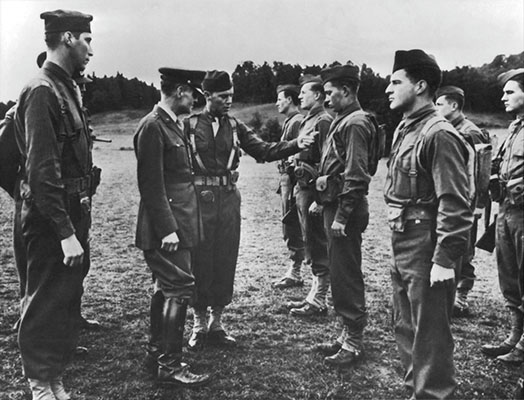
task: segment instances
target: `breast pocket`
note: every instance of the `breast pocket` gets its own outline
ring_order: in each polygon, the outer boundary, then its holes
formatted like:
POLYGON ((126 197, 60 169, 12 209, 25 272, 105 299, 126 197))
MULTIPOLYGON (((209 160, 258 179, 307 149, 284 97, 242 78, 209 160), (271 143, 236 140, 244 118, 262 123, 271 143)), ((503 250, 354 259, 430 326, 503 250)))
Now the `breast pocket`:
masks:
POLYGON ((410 197, 410 181, 409 172, 411 168, 411 160, 413 151, 415 151, 414 144, 410 144, 402 149, 400 149, 399 153, 395 160, 393 180, 393 186, 395 194, 402 198, 406 198, 410 197))
POLYGON ((166 146, 164 157, 164 162, 166 170, 175 171, 179 173, 183 171, 189 167, 189 162, 187 150, 185 144, 182 142, 169 142, 166 146))
POLYGON ((58 142, 71 143, 77 142, 81 138, 81 134, 84 128, 84 125, 81 117, 78 112, 73 112, 67 103, 66 103, 61 106, 60 117, 60 127, 57 138, 58 142))

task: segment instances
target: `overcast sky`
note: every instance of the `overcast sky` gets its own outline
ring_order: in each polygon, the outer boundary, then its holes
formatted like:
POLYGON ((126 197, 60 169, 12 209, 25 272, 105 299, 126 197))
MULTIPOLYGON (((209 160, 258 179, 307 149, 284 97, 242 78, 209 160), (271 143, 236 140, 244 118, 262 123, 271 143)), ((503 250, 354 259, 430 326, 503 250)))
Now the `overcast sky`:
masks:
POLYGON ((86 69, 90 73, 94 71, 98 76, 113 75, 118 71, 131 78, 135 77, 158 86, 158 68, 164 66, 198 69, 224 69, 232 72, 238 63, 249 59, 258 64, 275 61, 305 65, 329 63, 335 60, 367 64, 384 77, 390 72, 395 49, 421 48, 435 55, 442 68, 447 69, 465 65, 478 66, 491 61, 496 54, 516 54, 524 50, 524 0, 177 0, 0 0, 0 101, 15 99, 23 85, 36 71, 36 56, 46 48, 43 39, 43 22, 39 17, 41 12, 60 8, 76 10, 92 14, 94 18, 92 25, 94 56, 86 69))

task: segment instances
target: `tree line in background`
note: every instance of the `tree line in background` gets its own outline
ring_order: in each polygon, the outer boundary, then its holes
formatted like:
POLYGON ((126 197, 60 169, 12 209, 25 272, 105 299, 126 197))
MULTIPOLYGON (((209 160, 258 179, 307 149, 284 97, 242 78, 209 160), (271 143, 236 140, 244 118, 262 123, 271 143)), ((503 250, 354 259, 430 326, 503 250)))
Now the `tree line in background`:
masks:
MULTIPOLYGON (((464 89, 466 94, 465 110, 468 112, 489 113, 503 112, 503 108, 500 100, 501 90, 496 79, 498 74, 509 69, 522 67, 524 63, 524 52, 516 55, 498 55, 491 62, 480 67, 463 66, 443 72, 443 85, 455 85, 464 89)), ((303 73, 317 75, 327 64, 321 65, 304 66, 275 62, 258 65, 249 60, 237 66, 232 76, 235 88, 234 102, 261 104, 274 102, 276 98, 275 90, 279 83, 293 83, 298 84, 299 78, 303 73)), ((113 77, 97 77, 94 73, 88 76, 94 81, 86 85, 84 103, 92 114, 100 112, 127 109, 150 109, 160 98, 158 89, 135 78, 129 79, 118 73, 113 77)), ((389 77, 382 77, 364 63, 362 70, 359 98, 363 108, 375 113, 380 123, 385 125, 390 134, 401 118, 391 111, 384 91, 388 83, 389 77)), ((267 140, 274 140, 280 136, 280 125, 278 120, 261 121, 260 115, 255 114, 251 122, 254 128, 267 140)), ((11 101, 6 104, 0 102, 0 119, 15 102, 11 101)), ((329 65, 341 64, 337 62, 329 65)))

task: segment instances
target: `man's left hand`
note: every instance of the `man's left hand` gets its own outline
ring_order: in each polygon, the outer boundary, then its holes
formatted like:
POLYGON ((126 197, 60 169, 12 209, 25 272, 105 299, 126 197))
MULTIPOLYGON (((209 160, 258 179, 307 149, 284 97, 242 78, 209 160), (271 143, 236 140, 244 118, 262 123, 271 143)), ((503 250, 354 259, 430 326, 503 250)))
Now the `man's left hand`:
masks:
POLYGON ((331 226, 331 230, 334 237, 338 237, 347 236, 345 232, 345 225, 334 220, 331 226))
POLYGON ((452 268, 446 268, 440 265, 434 263, 431 269, 430 276, 430 286, 434 286, 435 283, 449 281, 449 280, 453 281, 455 278, 455 270, 452 268))

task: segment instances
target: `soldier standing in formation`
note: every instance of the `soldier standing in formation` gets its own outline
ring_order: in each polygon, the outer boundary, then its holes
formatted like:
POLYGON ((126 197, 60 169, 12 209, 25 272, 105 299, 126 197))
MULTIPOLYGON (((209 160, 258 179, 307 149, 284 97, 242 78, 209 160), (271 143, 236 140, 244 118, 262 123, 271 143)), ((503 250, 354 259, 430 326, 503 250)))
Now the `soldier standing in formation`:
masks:
POLYGON ((372 116, 362 111, 358 98, 360 80, 359 67, 348 64, 321 70, 321 76, 329 105, 336 112, 336 116, 329 129, 328 135, 323 147, 319 170, 320 177, 316 187, 319 192, 319 201, 323 208, 324 227, 328 241, 329 266, 331 274, 331 286, 335 311, 341 317, 342 325, 341 333, 335 342, 320 344, 317 349, 326 355, 325 362, 334 366, 347 366, 359 360, 362 354, 363 331, 366 325, 367 315, 365 303, 365 290, 362 269, 362 234, 369 223, 368 189, 371 178, 370 164, 372 151, 371 147, 378 134, 376 122, 372 116), (319 187, 324 178, 329 187, 319 187))
POLYGON ((490 186, 492 198, 499 203, 499 211, 496 222, 496 253, 500 288, 511 316, 511 330, 509 336, 500 344, 482 346, 482 351, 489 356, 495 356, 503 362, 518 364, 524 362, 524 249, 523 245, 524 233, 524 67, 501 74, 498 78, 503 88, 503 95, 502 99, 506 112, 516 115, 516 120, 509 126, 509 133, 506 139, 500 147, 494 161, 493 172, 495 179, 490 186))
POLYGON ((270 143, 262 141, 254 132, 236 118, 229 116, 234 90, 229 74, 224 71, 211 71, 206 74, 202 84, 206 101, 206 105, 202 113, 190 116, 186 121, 187 134, 193 145, 193 162, 198 199, 203 221, 204 239, 196 249, 194 254, 193 267, 196 283, 196 299, 194 305, 194 326, 188 345, 190 349, 199 350, 207 343, 214 345, 235 345, 235 339, 227 334, 222 324, 221 317, 225 306, 231 302, 233 293, 234 280, 240 240, 240 194, 236 186, 240 153, 240 148, 258 160, 269 161, 285 158, 300 151, 313 142, 314 138, 303 136, 288 142, 270 143), (207 310, 210 306, 210 318, 207 322, 207 310))
POLYGON ((403 119, 395 131, 385 184, 385 199, 389 209, 388 218, 392 233, 393 262, 391 272, 393 289, 394 331, 401 359, 405 369, 405 385, 413 394, 413 398, 451 398, 456 386, 453 356, 454 345, 450 324, 455 288, 454 278, 456 265, 466 248, 473 220, 470 204, 470 187, 467 174, 468 146, 457 131, 438 114, 432 100, 441 80, 441 71, 434 58, 419 50, 396 51, 391 81, 386 90, 391 109, 403 112, 403 119))
MULTIPOLYGON (((291 287, 303 286, 303 280, 301 274, 301 269, 304 258, 304 243, 297 213, 296 200, 293 191, 295 182, 293 156, 286 159, 282 159, 278 165, 280 175, 279 192, 281 199, 283 236, 290 254, 292 264, 289 268, 284 276, 273 283, 274 287, 280 289, 291 287)), ((299 101, 298 96, 300 89, 297 85, 286 84, 277 86, 277 99, 276 104, 278 112, 284 114, 286 118, 282 127, 281 141, 289 141, 298 137, 300 123, 302 122, 303 116, 299 110, 299 101)))
MULTIPOLYGON (((448 120, 453 126, 466 140, 473 147, 478 144, 488 144, 490 141, 489 136, 485 133, 472 122, 466 118, 463 113, 463 109, 465 101, 464 91, 460 88, 455 86, 445 86, 438 89, 436 93, 436 106, 440 114, 448 120)), ((475 268, 472 263, 475 253, 475 245, 477 238, 478 219, 480 218, 481 213, 475 213, 475 217, 469 239, 467 253, 463 256, 457 278, 457 292, 456 294, 453 314, 459 316, 469 314, 469 307, 467 299, 469 291, 473 288, 475 277, 475 268)))
POLYGON ((327 314, 327 296, 330 281, 326 234, 324 230, 322 217, 320 213, 310 214, 309 209, 314 200, 315 189, 314 184, 318 171, 322 149, 331 123, 333 119, 324 108, 325 96, 321 78, 310 75, 306 75, 300 78, 301 88, 299 98, 301 102, 301 109, 309 111, 300 125, 300 134, 315 137, 315 141, 312 147, 304 150, 295 156, 295 173, 297 180, 295 191, 298 214, 304 242, 306 263, 311 266, 313 278, 312 286, 305 300, 288 303, 291 315, 302 317, 327 314))
POLYGON ((146 348, 149 356, 157 366, 157 379, 160 383, 191 385, 202 384, 209 379, 209 375, 195 375, 189 371, 189 366, 182 362, 183 336, 188 304, 194 298, 195 282, 191 266, 191 253, 201 238, 201 221, 198 208, 196 190, 193 180, 190 146, 179 116, 190 112, 194 102, 193 92, 203 77, 204 72, 167 68, 161 68, 161 100, 149 114, 141 120, 134 138, 134 146, 137 159, 138 185, 141 197, 137 225, 136 246, 143 250, 145 259, 154 276, 155 290, 151 298, 150 317, 150 340, 146 348))
POLYGON ((34 399, 45 400, 66 400, 70 398, 64 389, 61 376, 75 349, 79 334, 78 311, 83 290, 82 285, 84 274, 89 262, 89 245, 88 240, 91 217, 90 203, 95 184, 92 173, 91 139, 79 89, 73 79, 76 72, 83 71, 92 56, 90 23, 92 16, 73 11, 59 10, 40 14, 45 21, 47 60, 38 75, 22 91, 18 102, 17 123, 20 128, 17 139, 24 161, 20 193, 22 199, 21 224, 27 267, 25 296, 22 301, 22 312, 18 336, 24 374, 29 381, 34 399))

